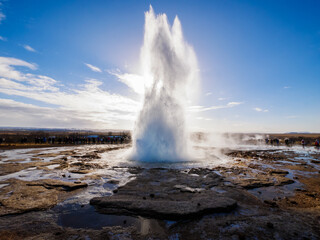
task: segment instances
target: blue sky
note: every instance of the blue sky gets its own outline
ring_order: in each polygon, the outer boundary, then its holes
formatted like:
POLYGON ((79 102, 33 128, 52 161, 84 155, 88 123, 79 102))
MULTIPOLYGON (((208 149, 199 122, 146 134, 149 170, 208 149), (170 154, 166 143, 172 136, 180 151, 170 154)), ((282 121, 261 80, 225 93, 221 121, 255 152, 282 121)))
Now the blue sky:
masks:
POLYGON ((216 131, 255 132, 277 132, 300 131, 320 132, 319 94, 320 90, 320 1, 145 1, 98 1, 80 0, 70 1, 51 0, 25 1, 7 0, 1 2, 0 27, 0 126, 89 128, 102 129, 132 129, 135 118, 140 105, 141 97, 120 80, 125 73, 134 77, 139 67, 140 50, 143 43, 144 13, 152 5, 156 13, 166 13, 170 23, 177 14, 181 22, 186 41, 193 47, 196 53, 201 77, 201 87, 199 97, 192 105, 201 107, 201 111, 189 115, 194 129, 216 131))

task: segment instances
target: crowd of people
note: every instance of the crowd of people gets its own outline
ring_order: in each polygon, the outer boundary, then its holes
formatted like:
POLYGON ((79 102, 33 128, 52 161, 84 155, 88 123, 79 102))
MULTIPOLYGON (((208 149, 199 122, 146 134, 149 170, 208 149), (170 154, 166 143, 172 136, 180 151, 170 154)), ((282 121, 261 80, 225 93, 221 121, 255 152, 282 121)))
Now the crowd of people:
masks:
MULTIPOLYGON (((318 150, 320 148, 320 144, 319 139, 316 139, 313 144, 312 142, 308 142, 308 145, 307 142, 303 139, 301 139, 300 143, 303 148, 307 145, 315 146, 318 150)), ((280 140, 277 138, 266 138, 265 141, 266 144, 269 144, 275 146, 279 146, 280 144, 280 140)), ((295 144, 297 142, 292 139, 286 138, 284 140, 284 144, 289 147, 295 144)))
MULTIPOLYGON (((318 149, 319 149, 319 141, 317 138, 314 142, 314 146, 318 149)), ((306 145, 306 142, 303 138, 301 141, 302 148, 303 146, 303 149, 306 145)))
POLYGON ((111 135, 104 136, 94 135, 91 135, 87 136, 44 136, 28 137, 24 136, 19 139, 15 140, 3 138, 0 138, 0 144, 5 143, 15 143, 28 144, 26 143, 35 144, 121 144, 126 143, 130 141, 130 137, 125 135, 125 136, 120 135, 118 136, 109 136, 111 135))
POLYGON ((54 144, 120 144, 124 143, 127 138, 123 136, 99 136, 89 137, 91 136, 72 137, 66 136, 68 137, 38 137, 33 140, 37 144, 45 143, 54 144))
POLYGON ((265 141, 266 144, 275 145, 279 146, 280 142, 281 141, 277 138, 274 139, 270 138, 272 139, 266 138, 265 141))

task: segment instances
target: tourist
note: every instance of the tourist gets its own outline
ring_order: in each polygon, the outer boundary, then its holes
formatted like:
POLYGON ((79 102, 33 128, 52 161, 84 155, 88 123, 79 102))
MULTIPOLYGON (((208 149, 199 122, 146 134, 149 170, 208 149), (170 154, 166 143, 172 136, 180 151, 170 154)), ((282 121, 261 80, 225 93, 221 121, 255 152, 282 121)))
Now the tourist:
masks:
POLYGON ((289 146, 289 139, 287 138, 285 138, 285 145, 288 146, 289 146))
POLYGON ((305 145, 305 142, 303 138, 301 141, 302 148, 303 147, 304 149, 305 145))
POLYGON ((315 146, 318 150, 319 148, 319 140, 317 138, 315 141, 315 146))

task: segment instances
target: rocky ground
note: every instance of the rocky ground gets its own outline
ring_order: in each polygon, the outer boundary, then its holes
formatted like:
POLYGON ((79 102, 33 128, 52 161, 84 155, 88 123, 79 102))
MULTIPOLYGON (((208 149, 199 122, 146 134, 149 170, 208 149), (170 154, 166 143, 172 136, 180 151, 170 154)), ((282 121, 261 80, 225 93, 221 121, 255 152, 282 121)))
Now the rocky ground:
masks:
POLYGON ((251 150, 241 150, 223 149, 223 154, 228 160, 227 164, 215 166, 178 165, 136 165, 126 162, 117 164, 110 160, 131 146, 104 146, 72 147, 48 149, 11 150, 0 152, 0 239, 320 239, 320 152, 313 149, 270 148, 251 150))

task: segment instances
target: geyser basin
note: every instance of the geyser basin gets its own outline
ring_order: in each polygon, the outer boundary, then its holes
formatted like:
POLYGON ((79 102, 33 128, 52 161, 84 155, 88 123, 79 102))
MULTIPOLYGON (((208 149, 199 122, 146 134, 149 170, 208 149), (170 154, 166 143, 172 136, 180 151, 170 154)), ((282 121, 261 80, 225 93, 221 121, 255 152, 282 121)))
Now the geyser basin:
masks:
POLYGON ((141 60, 142 70, 145 81, 145 88, 144 103, 137 120, 134 133, 133 159, 141 161, 158 162, 179 161, 188 159, 188 140, 186 124, 185 109, 188 98, 191 95, 190 86, 197 84, 197 62, 195 54, 193 50, 184 40, 179 19, 176 17, 172 26, 169 25, 166 14, 156 15, 150 5, 150 10, 145 13, 145 24, 144 43, 141 52, 141 60))

